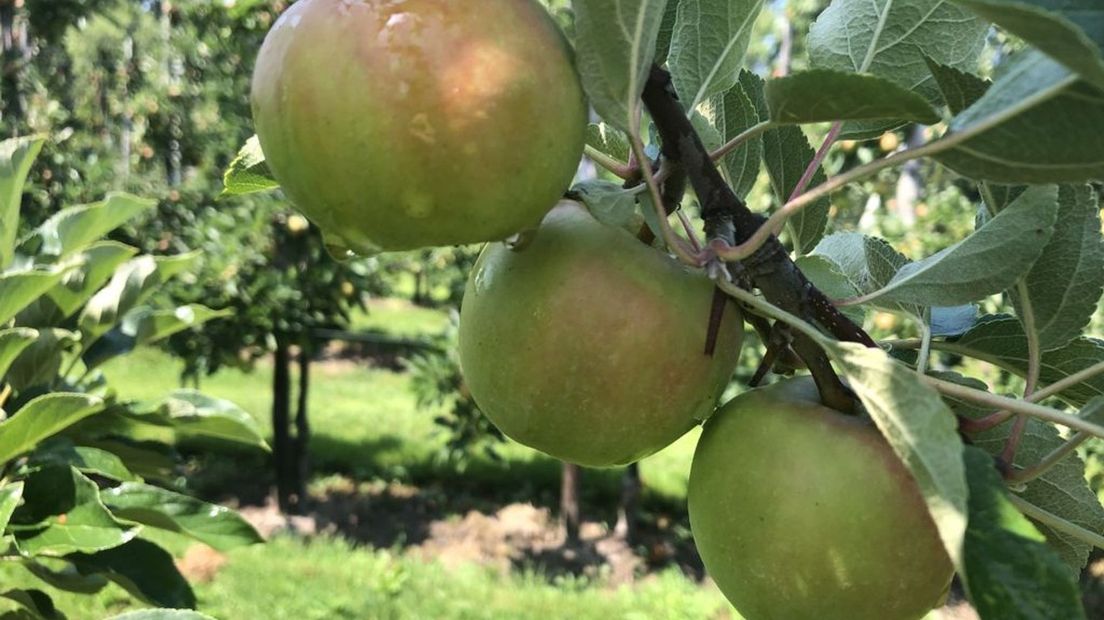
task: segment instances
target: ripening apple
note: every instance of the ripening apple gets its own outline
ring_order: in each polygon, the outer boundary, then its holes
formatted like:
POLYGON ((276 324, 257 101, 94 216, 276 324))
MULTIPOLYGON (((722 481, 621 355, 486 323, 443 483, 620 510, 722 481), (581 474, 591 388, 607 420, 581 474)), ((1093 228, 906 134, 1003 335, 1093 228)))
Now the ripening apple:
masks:
POLYGON ((572 181, 583 147, 588 110, 569 48, 557 26, 535 0, 299 0, 271 28, 260 51, 253 76, 252 101, 255 126, 269 168, 293 202, 323 230, 329 244, 364 253, 499 240, 538 225, 572 181))
POLYGON ((689 511, 693 537, 709 574, 740 614, 749 620, 917 620, 942 603, 954 570, 915 481, 876 428, 861 418, 840 414, 820 404, 814 383, 806 378, 785 381, 737 396, 708 420, 694 456, 688 491, 689 511))
POLYGON ((643 243, 627 231, 598 222, 579 203, 563 202, 546 217, 534 240, 519 250, 495 243, 485 248, 468 282, 460 318, 460 357, 465 379, 478 406, 503 433, 521 443, 561 459, 586 466, 603 467, 630 463, 664 448, 709 415, 739 360, 743 321, 737 307, 728 301, 714 355, 704 354, 715 288, 705 274, 685 267, 667 255, 643 243))

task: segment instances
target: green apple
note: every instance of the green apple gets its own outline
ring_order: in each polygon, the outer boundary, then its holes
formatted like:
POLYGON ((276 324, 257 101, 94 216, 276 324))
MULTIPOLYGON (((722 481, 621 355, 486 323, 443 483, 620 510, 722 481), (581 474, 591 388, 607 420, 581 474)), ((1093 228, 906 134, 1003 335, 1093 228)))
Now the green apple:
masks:
POLYGON ((299 0, 283 14, 268 33, 257 60, 251 88, 255 128, 270 169, 292 201, 323 230, 330 244, 364 253, 498 240, 535 226, 557 202, 575 174, 583 147, 588 110, 568 44, 545 10, 532 0, 299 0))
POLYGON ((876 428, 859 417, 843 415, 821 405, 814 383, 807 378, 788 380, 737 396, 707 421, 693 460, 688 496, 692 533, 706 568, 721 590, 747 620, 918 620, 942 601, 954 571, 916 482, 876 428))
POLYGON ((460 318, 460 357, 465 379, 478 406, 503 433, 521 443, 570 462, 597 467, 627 464, 664 448, 709 415, 730 378, 739 357, 743 328, 740 310, 728 301, 714 356, 704 354, 715 288, 703 273, 685 267, 667 255, 643 243, 627 231, 598 222, 577 203, 563 202, 548 215, 533 241, 518 251, 498 243, 486 247, 469 279, 460 318))

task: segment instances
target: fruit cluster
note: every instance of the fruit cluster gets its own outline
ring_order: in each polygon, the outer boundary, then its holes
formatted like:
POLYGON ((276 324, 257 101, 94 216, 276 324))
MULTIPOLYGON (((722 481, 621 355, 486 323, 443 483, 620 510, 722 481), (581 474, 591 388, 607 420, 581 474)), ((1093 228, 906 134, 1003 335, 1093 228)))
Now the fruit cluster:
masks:
POLYGON ((914 481, 873 425, 823 407, 810 380, 795 379, 746 393, 713 412, 739 358, 744 324, 738 307, 728 300, 711 354, 705 351, 716 291, 709 279, 622 229, 600 223, 579 203, 561 201, 582 156, 587 107, 568 44, 542 8, 531 0, 300 0, 278 19, 259 54, 253 85, 255 126, 270 168, 292 201, 324 231, 331 245, 367 252, 489 241, 469 280, 461 314, 460 353, 466 381, 479 407, 507 436, 560 459, 597 468, 626 464, 657 452, 708 418, 693 462, 688 499, 693 533, 708 571, 742 615, 755 619, 918 618, 937 604, 950 582, 952 567, 914 481), (534 237, 516 245, 503 240, 539 226, 534 237))

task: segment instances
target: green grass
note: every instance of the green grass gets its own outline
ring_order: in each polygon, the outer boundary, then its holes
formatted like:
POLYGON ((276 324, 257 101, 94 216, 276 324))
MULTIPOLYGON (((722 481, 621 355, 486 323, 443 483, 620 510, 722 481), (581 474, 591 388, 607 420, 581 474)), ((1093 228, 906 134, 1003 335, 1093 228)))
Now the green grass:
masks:
POLYGON ((440 333, 446 329, 450 320, 448 314, 439 310, 420 307, 401 299, 372 299, 367 302, 368 311, 355 313, 352 318, 352 331, 380 331, 391 335, 409 337, 430 335, 440 333))
MULTIPOLYGON (((233 551, 213 581, 193 584, 201 611, 220 619, 313 620, 368 619, 376 620, 569 618, 573 620, 731 618, 728 606, 714 586, 701 587, 674 570, 661 573, 630 587, 610 588, 600 579, 567 578, 549 579, 527 571, 504 575, 492 569, 469 564, 450 568, 383 550, 359 548, 340 538, 320 537, 310 541, 278 538, 263 545, 233 551)), ((93 597, 59 594, 54 598, 71 620, 96 620, 142 606, 113 584, 93 597)), ((0 566, 0 582, 6 588, 39 587, 21 568, 0 566)))
MULTIPOLYGON (((322 537, 306 542, 281 537, 265 545, 233 551, 213 582, 194 584, 201 610, 220 619, 256 618, 293 619, 519 618, 626 619, 731 617, 728 606, 713 586, 702 586, 674 570, 651 576, 631 588, 614 588, 599 580, 551 578, 524 570, 506 575, 473 564, 454 569, 404 556, 400 552, 359 547, 341 538, 322 537)), ((361 365, 315 365, 310 401, 310 414, 314 433, 311 451, 319 487, 332 473, 356 480, 392 480, 434 488, 446 494, 465 494, 496 505, 519 500, 554 506, 558 495, 560 463, 512 442, 500 448, 501 462, 476 454, 463 469, 441 458, 443 440, 432 420, 435 412, 416 409, 408 375, 361 365)), ((155 399, 178 387, 181 364, 158 350, 145 349, 106 365, 104 371, 123 399, 155 399)), ((646 487, 645 504, 683 511, 687 476, 696 436, 695 432, 641 464, 646 487)), ((262 362, 251 374, 231 368, 202 381, 201 390, 235 402, 252 414, 270 435, 271 366, 262 362)), ((447 328, 447 315, 394 302, 375 302, 370 313, 357 319, 357 329, 379 328, 396 335, 419 336, 447 328)), ((239 480, 266 480, 270 473, 263 457, 203 458, 199 476, 190 482, 197 491, 216 496, 239 480)), ((142 606, 115 585, 92 597, 59 594, 58 603, 71 619, 96 619, 142 606)), ((584 510, 590 518, 613 519, 612 506, 619 490, 620 470, 587 470, 584 474, 584 510)), ((0 584, 9 587, 43 587, 16 565, 0 566, 0 584)), ((176 537, 157 537, 176 555, 190 546, 176 537)))

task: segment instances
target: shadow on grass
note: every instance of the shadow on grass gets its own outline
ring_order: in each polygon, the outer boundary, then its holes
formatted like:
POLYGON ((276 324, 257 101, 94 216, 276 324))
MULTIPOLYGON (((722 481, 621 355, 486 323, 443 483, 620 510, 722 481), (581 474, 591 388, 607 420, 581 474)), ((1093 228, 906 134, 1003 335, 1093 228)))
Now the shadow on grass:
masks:
MULTIPOLYGON (((351 441, 325 433, 313 436, 310 448, 312 476, 307 512, 316 522, 318 530, 335 532, 351 540, 377 548, 403 549, 423 544, 431 537, 434 524, 461 521, 473 512, 490 516, 511 505, 528 504, 548 510, 554 520, 548 530, 557 532, 562 463, 548 457, 490 459, 480 454, 459 465, 428 451, 412 453, 412 443, 397 435, 384 435, 368 441, 351 441)), ((509 562, 515 567, 553 578, 568 575, 596 576, 610 563, 641 572, 677 565, 694 578, 702 577, 701 563, 691 543, 685 502, 644 489, 639 504, 637 534, 632 544, 612 544, 624 469, 585 469, 581 477, 580 500, 582 518, 591 531, 577 544, 522 546, 512 550, 509 562)), ((263 507, 269 499, 273 482, 271 456, 252 453, 230 456, 198 451, 191 461, 187 479, 192 491, 210 501, 263 507)))

